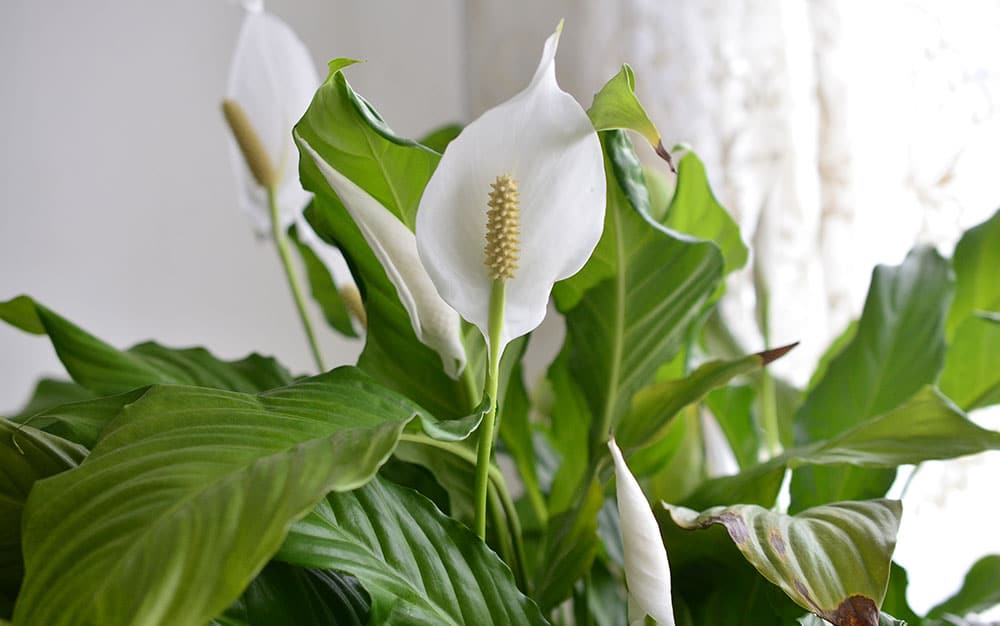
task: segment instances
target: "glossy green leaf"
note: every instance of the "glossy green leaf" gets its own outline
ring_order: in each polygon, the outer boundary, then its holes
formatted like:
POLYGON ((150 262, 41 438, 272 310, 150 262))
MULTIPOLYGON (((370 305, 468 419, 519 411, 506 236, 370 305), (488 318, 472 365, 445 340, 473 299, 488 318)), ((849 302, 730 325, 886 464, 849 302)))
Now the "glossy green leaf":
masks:
MULTIPOLYGON (((944 324, 953 289, 953 278, 949 263, 930 247, 921 247, 910 252, 899 267, 876 267, 856 335, 830 363, 825 375, 808 394, 796 417, 796 444, 801 445, 831 438, 873 416, 888 412, 904 402, 921 388, 935 380, 943 364, 945 351, 944 324)), ((826 502, 884 495, 895 475, 894 469, 872 471, 850 468, 821 468, 807 467, 794 472, 791 488, 793 512, 826 502)))
POLYGON ((20 426, 6 420, 0 420, 0 593, 13 598, 19 588, 24 571, 21 546, 22 513, 27 499, 36 481, 58 474, 77 466, 86 457, 87 449, 29 426, 20 426))
POLYGON ((289 236, 299 254, 304 266, 312 297, 320 307, 324 318, 331 327, 347 337, 357 337, 351 314, 340 293, 329 270, 311 248, 307 245, 302 243, 297 234, 294 224, 289 230, 289 236))
POLYGON ((508 567, 468 529, 440 513, 429 501, 417 493, 377 478, 364 487, 347 493, 332 494, 307 517, 295 524, 278 555, 279 559, 302 566, 339 570, 355 576, 364 584, 372 599, 371 624, 502 624, 547 624, 534 603, 518 591, 508 567))
POLYGON ((728 274, 747 265, 749 251, 742 239, 739 227, 727 211, 719 202, 712 191, 703 162, 694 152, 687 151, 679 161, 676 187, 663 221, 668 228, 716 243, 724 257, 724 273, 728 274))
POLYGON ((643 183, 641 168, 623 131, 609 131, 603 137, 608 165, 609 197, 604 234, 591 259, 579 274, 555 286, 556 305, 565 313, 568 339, 566 365, 583 395, 592 416, 591 441, 603 440, 631 408, 633 394, 652 380, 658 368, 677 352, 689 329, 721 278, 722 255, 714 244, 674 232, 648 218, 648 194, 643 183))
POLYGON ((631 409, 619 423, 615 436, 621 447, 626 450, 645 446, 661 438, 671 418, 685 406, 698 402, 710 391, 726 384, 734 378, 760 368, 786 354, 794 345, 767 351, 732 360, 717 360, 706 363, 684 378, 659 382, 639 390, 633 397, 631 409))
POLYGON ((148 624, 205 624, 237 597, 281 544, 291 523, 307 513, 328 491, 354 489, 368 481, 392 451, 405 425, 415 416, 430 420, 415 404, 381 387, 356 369, 344 368, 257 395, 195 387, 155 385, 108 424, 84 465, 35 484, 25 508, 23 529, 26 575, 14 614, 18 624, 134 624, 137 615, 148 624))
POLYGON ((311 625, 336 626, 363 626, 367 624, 370 603, 367 593, 357 580, 349 576, 331 571, 297 567, 273 560, 261 572, 250 585, 244 595, 249 626, 296 626, 311 625))
POLYGON ((1000 311, 1000 283, 996 279, 996 272, 1000 264, 1000 209, 984 222, 966 231, 956 246, 952 261, 956 277, 955 297, 948 315, 947 326, 948 337, 953 338, 960 325, 977 311, 1000 311))
MULTIPOLYGON (((414 141, 399 137, 392 132, 371 105, 351 88, 342 70, 357 62, 350 59, 336 59, 330 62, 330 73, 317 92, 307 111, 294 128, 328 163, 370 194, 412 230, 422 190, 440 158, 438 154, 414 141)), ((302 177, 312 180, 306 158, 300 164, 302 177)))
POLYGON ((838 626, 877 626, 879 609, 886 591, 901 511, 899 501, 875 500, 864 502, 846 502, 812 508, 792 517, 751 505, 739 505, 712 508, 701 513, 688 509, 666 505, 675 525, 691 530, 719 524, 725 527, 730 537, 745 558, 766 578, 779 587, 800 606, 838 626))
MULTIPOLYGON (((418 402, 429 411, 443 419, 457 418, 469 414, 480 401, 482 369, 476 366, 483 351, 483 340, 474 328, 465 332, 468 363, 460 381, 453 380, 444 373, 439 355, 420 341, 414 332, 409 315, 400 302, 397 291, 360 231, 311 158, 300 158, 300 175, 304 188, 315 194, 314 201, 306 212, 306 218, 320 237, 341 249, 348 261, 362 295, 368 320, 365 346, 357 365, 387 386, 418 402)), ((412 230, 420 196, 440 158, 437 153, 412 141, 394 136, 369 103, 352 90, 341 70, 354 61, 338 60, 331 63, 331 72, 295 130, 324 160, 375 198, 412 230)))
POLYGON ((289 384, 292 376, 273 359, 253 354, 240 361, 223 362, 201 348, 171 349, 152 343, 142 343, 124 352, 110 346, 49 309, 25 296, 0 303, 0 316, 25 331, 48 335, 57 354, 73 380, 91 392, 102 395, 113 394, 152 384, 186 384, 245 392, 256 392, 289 384))
POLYGON ((954 595, 930 610, 928 614, 929 618, 941 617, 947 614, 963 616, 969 613, 986 611, 1000 604, 1000 555, 989 555, 980 559, 972 566, 967 574, 959 591, 954 595))

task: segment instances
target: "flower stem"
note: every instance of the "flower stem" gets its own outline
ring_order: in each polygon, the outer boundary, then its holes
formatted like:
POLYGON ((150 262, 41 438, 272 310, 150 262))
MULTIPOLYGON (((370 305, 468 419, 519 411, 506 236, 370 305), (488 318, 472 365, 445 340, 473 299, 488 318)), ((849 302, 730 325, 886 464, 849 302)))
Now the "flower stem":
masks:
POLYGON ((490 299, 488 362, 485 392, 490 402, 490 408, 479 428, 479 436, 475 488, 475 525, 478 536, 485 541, 486 533, 486 514, 487 484, 497 413, 498 401, 499 367, 502 348, 501 344, 505 303, 505 280, 497 279, 493 281, 490 299))
POLYGON ((267 187, 268 205, 269 205, 273 239, 283 266, 289 286, 308 340, 317 368, 321 373, 326 370, 312 326, 309 320, 300 284, 292 263, 289 242, 287 235, 282 228, 279 216, 275 187, 267 187))

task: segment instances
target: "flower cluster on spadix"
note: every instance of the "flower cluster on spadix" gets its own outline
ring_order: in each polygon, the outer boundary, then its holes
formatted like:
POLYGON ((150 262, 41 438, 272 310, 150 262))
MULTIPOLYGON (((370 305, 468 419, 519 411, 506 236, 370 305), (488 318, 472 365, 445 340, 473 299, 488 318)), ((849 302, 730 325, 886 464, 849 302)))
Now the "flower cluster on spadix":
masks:
POLYGON ((542 323, 553 284, 580 271, 602 235, 606 186, 600 141, 585 111, 574 98, 559 88, 555 75, 555 58, 561 28, 546 40, 539 66, 527 88, 470 123, 448 146, 422 196, 416 221, 417 246, 421 260, 442 298, 489 339, 490 302, 494 279, 504 280, 506 292, 499 350, 511 340, 529 332, 542 323), (500 212, 517 206, 510 219, 500 212), (514 194, 510 207, 502 194, 514 194))

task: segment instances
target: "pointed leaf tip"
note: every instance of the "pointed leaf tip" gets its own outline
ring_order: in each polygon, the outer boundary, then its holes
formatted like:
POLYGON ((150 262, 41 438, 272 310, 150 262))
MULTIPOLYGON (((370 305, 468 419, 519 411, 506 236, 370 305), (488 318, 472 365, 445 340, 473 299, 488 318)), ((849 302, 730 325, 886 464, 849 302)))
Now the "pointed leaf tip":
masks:
POLYGON ((797 341, 790 344, 783 346, 766 350, 758 353, 757 354, 763 361, 762 365, 765 366, 777 360, 785 355, 798 345, 801 342, 797 341))
POLYGON ((666 161, 667 165, 674 174, 678 173, 674 165, 671 154, 663 145, 662 140, 659 140, 654 148, 656 154, 666 161))

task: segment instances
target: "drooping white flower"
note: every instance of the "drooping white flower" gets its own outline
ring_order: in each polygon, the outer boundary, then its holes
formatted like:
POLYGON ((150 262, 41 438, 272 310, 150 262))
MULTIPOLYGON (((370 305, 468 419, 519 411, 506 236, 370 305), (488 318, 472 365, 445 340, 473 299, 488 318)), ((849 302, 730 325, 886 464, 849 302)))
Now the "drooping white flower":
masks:
POLYGON ((634 476, 630 472, 615 441, 611 439, 608 443, 614 462, 616 478, 616 492, 624 550, 626 583, 628 588, 628 618, 631 626, 641 626, 646 616, 652 617, 661 626, 674 626, 675 622, 672 604, 669 562, 662 540, 659 527, 647 500, 634 476))
POLYGON ((353 219, 396 290, 400 300, 407 312, 414 332, 420 341, 433 349, 440 355, 445 373, 456 379, 466 365, 466 355, 462 341, 460 320, 457 313, 439 296, 418 255, 415 236, 402 222, 375 198, 324 160, 300 134, 295 136, 305 154, 310 157, 353 219))
MULTIPOLYGON (((292 128, 309 105, 320 81, 315 65, 305 45, 285 22, 264 10, 262 0, 244 0, 241 4, 246 11, 227 79, 226 100, 234 102, 245 115, 277 178, 275 191, 281 229, 285 230, 294 222, 300 240, 312 249, 331 274, 335 284, 342 289, 353 287, 353 279, 340 251, 320 240, 305 220, 302 213, 312 196, 301 187, 298 174, 298 154, 292 139, 292 128)), ((258 235, 263 237, 270 233, 271 223, 267 192, 255 179, 235 139, 230 144, 231 159, 238 184, 240 205, 250 218, 258 235)))
POLYGON ((506 293, 500 351, 511 340, 531 331, 541 323, 554 282, 575 274, 587 261, 602 234, 605 204, 605 181, 602 152, 597 134, 583 108, 557 85, 554 63, 561 27, 547 40, 535 75, 526 89, 473 121, 449 144, 423 194, 416 219, 417 250, 441 297, 488 338, 490 299, 495 272, 486 266, 487 203, 498 204, 490 185, 512 188, 519 197, 519 207, 512 220, 518 229, 509 248, 511 265, 503 270, 506 293))

